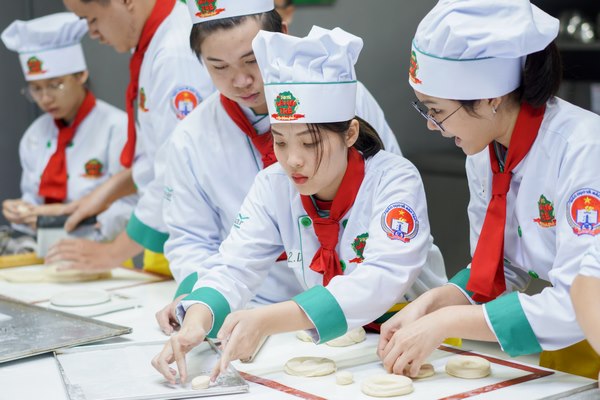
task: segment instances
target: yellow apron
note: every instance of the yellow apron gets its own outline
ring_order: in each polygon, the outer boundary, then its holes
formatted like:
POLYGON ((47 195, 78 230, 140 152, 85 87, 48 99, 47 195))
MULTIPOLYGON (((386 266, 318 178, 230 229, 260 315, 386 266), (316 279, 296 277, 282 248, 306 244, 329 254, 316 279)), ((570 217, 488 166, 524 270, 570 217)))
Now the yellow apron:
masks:
POLYGON ((540 366, 582 376, 593 379, 597 379, 600 369, 600 358, 586 340, 585 340, 565 348, 554 351, 543 351, 540 355, 540 366))
POLYGON ((162 253, 156 253, 149 250, 145 248, 144 253, 143 261, 144 271, 151 272, 170 277, 172 277, 169 267, 168 261, 162 253))

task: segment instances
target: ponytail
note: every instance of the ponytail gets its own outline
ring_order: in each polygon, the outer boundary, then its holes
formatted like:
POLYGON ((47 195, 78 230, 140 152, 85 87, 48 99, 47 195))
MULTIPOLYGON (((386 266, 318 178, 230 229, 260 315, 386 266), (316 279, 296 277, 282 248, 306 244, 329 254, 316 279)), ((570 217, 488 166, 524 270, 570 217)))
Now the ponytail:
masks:
POLYGON ((560 54, 555 42, 551 42, 544 50, 528 55, 523 72, 522 83, 517 92, 521 101, 529 104, 536 108, 543 105, 557 94, 561 83, 562 75, 562 63, 560 54))

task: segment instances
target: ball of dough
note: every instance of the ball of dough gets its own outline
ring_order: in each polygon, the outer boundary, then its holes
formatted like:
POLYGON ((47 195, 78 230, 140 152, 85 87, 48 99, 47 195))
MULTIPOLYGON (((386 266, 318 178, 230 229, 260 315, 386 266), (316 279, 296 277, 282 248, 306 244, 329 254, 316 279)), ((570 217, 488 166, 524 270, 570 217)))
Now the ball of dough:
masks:
POLYGON ((482 378, 488 376, 491 372, 491 366, 489 361, 481 357, 473 356, 458 355, 449 359, 445 368, 446 373, 452 376, 460 378, 471 379, 482 378))
POLYGON ((353 383, 354 381, 352 372, 348 371, 341 371, 336 373, 335 378, 336 376, 336 384, 341 385, 348 385, 353 383))
POLYGON ((312 377, 329 375, 336 371, 336 366, 333 360, 319 357, 297 357, 289 360, 285 365, 285 372, 290 375, 297 376, 312 377))
POLYGON ((21 204, 20 203, 17 207, 17 212, 22 215, 30 213, 29 212, 29 207, 25 205, 21 204))
POLYGON ((206 375, 202 375, 196 377, 192 379, 191 384, 192 389, 195 390, 201 390, 206 389, 209 387, 210 381, 210 377, 206 375))
POLYGON ((356 344, 361 342, 365 340, 366 336, 366 332, 361 326, 355 329, 348 332, 344 335, 330 341, 326 342, 327 345, 334 347, 344 347, 356 344))
POLYGON ((432 364, 426 363, 421 366, 419 371, 418 374, 412 379, 422 379, 430 377, 434 375, 435 374, 435 370, 432 364))
POLYGON ((302 341, 307 342, 312 342, 313 340, 311 336, 305 331, 297 331, 296 334, 296 338, 302 341))
POLYGON ((97 305, 110 301, 110 296, 108 292, 100 290, 72 290, 61 292, 51 297, 50 301, 52 305, 63 307, 77 307, 97 305))
POLYGON ((390 397, 403 395, 411 393, 414 389, 411 379, 405 376, 388 374, 378 374, 380 375, 375 375, 363 380, 361 387, 362 392, 367 395, 375 397, 390 397))

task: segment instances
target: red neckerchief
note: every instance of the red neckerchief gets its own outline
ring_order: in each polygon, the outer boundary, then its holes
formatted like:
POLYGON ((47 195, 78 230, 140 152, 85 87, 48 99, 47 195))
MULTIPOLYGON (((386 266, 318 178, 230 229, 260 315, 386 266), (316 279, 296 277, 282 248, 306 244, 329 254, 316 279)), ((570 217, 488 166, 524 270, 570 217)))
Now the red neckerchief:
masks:
POLYGON ((340 263, 339 257, 336 251, 336 247, 338 243, 340 221, 353 205, 358 192, 364 178, 364 160, 361 154, 354 148, 350 148, 348 154, 348 165, 339 188, 332 203, 329 217, 323 218, 319 216, 310 196, 301 195, 302 204, 305 210, 313 221, 314 229, 321 246, 314 256, 309 267, 314 271, 323 274, 323 286, 326 286, 334 276, 339 275, 343 273, 340 263))
POLYGON ((222 105, 228 115, 234 122, 248 137, 253 142, 254 147, 260 152, 264 169, 277 161, 273 148, 273 140, 270 131, 259 135, 246 117, 238 103, 229 99, 222 94, 220 94, 220 100, 222 105))
POLYGON ((479 302, 491 301, 503 293, 506 289, 503 260, 504 250, 504 236, 506 221, 506 196, 509 190, 513 170, 528 153, 536 138, 545 113, 545 106, 535 109, 531 106, 524 103, 521 107, 511 138, 505 163, 504 171, 500 170, 499 164, 493 144, 489 145, 490 162, 493 173, 492 190, 492 197, 488 206, 484 222, 474 254, 471 265, 471 271, 467 289, 474 292, 473 299, 479 302))
POLYGON ((150 15, 143 28, 141 34, 138 44, 130 60, 129 66, 130 74, 130 79, 126 94, 126 109, 128 120, 127 141, 122 151, 120 159, 122 165, 127 168, 131 167, 135 155, 136 139, 136 130, 134 106, 134 102, 137 97, 140 71, 145 53, 156 31, 162 23, 170 14, 175 6, 176 0, 157 0, 150 15))
POLYGON ((95 106, 96 102, 95 97, 91 91, 87 91, 86 95, 71 125, 67 126, 63 120, 54 120, 55 124, 59 130, 58 134, 56 150, 49 160, 42 174, 38 194, 45 199, 45 203, 59 203, 64 201, 67 197, 67 169, 66 148, 72 141, 81 122, 88 116, 95 106))

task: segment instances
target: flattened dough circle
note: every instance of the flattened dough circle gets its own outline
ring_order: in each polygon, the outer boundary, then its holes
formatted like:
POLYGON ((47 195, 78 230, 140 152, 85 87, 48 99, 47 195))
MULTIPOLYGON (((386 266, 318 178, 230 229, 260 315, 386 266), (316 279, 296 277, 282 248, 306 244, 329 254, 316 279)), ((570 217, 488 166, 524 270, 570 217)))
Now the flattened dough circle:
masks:
POLYGON ((105 291, 99 290, 92 290, 79 289, 75 290, 72 290, 61 292, 51 297, 50 301, 52 305, 60 307, 79 307, 97 305, 110 301, 110 294, 105 291))
POLYGON ((344 347, 352 345, 363 342, 366 337, 366 331, 361 327, 352 330, 348 332, 342 336, 327 342, 326 344, 333 347, 344 347))
POLYGON ((362 381, 361 389, 364 394, 374 397, 390 397, 403 395, 411 393, 414 389, 411 379, 405 376, 388 374, 379 374, 370 377, 362 381))
POLYGON ((435 374, 435 370, 432 364, 426 363, 421 366, 417 376, 413 377, 413 379, 422 379, 430 377, 434 375, 435 374))
POLYGON ((472 379, 482 378, 488 376, 491 372, 491 366, 489 361, 481 357, 473 356, 458 355, 450 358, 448 361, 445 368, 446 373, 459 378, 472 379))
POLYGON ((206 389, 209 387, 210 383, 210 376, 205 375, 201 375, 192 379, 191 384, 192 389, 195 390, 201 390, 206 389))
POLYGON ((296 357, 287 361, 285 365, 285 372, 290 375, 297 376, 312 377, 329 375, 336 371, 336 366, 334 361, 330 359, 319 357, 296 357))

